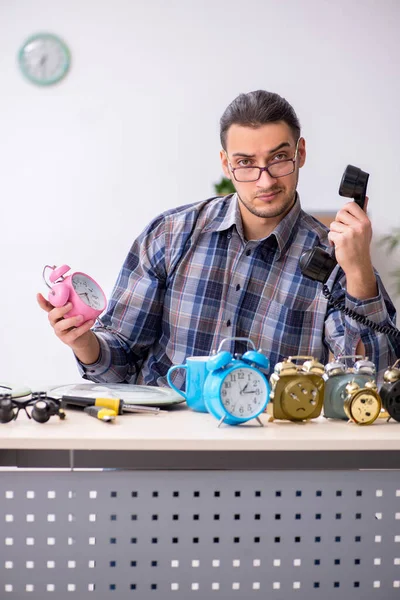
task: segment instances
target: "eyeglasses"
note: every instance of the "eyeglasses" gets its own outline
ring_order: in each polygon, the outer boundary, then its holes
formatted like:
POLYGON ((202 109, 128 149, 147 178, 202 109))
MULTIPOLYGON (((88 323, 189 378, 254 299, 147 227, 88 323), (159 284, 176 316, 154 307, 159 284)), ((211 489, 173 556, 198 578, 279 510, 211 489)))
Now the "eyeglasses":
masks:
POLYGON ((31 398, 24 400, 13 399, 11 394, 0 394, 0 423, 7 423, 17 419, 20 411, 24 410, 28 418, 44 424, 54 415, 58 415, 60 419, 65 419, 65 413, 61 406, 60 400, 54 398, 48 397, 45 392, 32 393, 31 398), (30 414, 27 409, 30 405, 32 408, 30 414))
POLYGON ((273 178, 280 178, 292 174, 295 170, 295 165, 297 157, 299 139, 297 142, 294 157, 291 159, 287 159, 273 162, 264 167, 248 166, 250 167, 235 167, 234 169, 229 161, 229 165, 234 177, 237 182, 253 182, 259 180, 263 171, 265 171, 273 178))

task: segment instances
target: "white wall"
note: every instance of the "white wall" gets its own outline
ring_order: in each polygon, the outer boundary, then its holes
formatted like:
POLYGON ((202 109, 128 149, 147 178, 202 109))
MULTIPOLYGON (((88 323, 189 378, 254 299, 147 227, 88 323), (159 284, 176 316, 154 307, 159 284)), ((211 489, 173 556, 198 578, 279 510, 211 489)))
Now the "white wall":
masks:
MULTIPOLYGON (((34 0, 0 0, 0 272, 2 279, 0 301, 0 379, 35 385, 79 381, 72 353, 55 338, 35 299, 36 291, 46 291, 41 275, 44 264, 65 264, 93 275, 109 294, 130 243, 152 217, 165 209, 213 195, 213 183, 221 177, 219 161, 219 118, 227 105, 238 93, 261 88, 280 93, 293 104, 302 124, 308 147, 308 161, 301 174, 299 188, 304 208, 312 210, 336 210, 343 201, 336 193, 344 167, 350 162, 370 172, 370 211, 376 239, 400 222, 398 204, 400 107, 400 81, 398 76, 400 3, 396 0, 288 0, 281 2, 266 0, 168 0, 34 0), (62 36, 72 51, 73 63, 69 75, 61 84, 44 89, 25 81, 18 69, 16 55, 25 38, 39 31, 48 31, 62 36)), ((390 289, 389 271, 393 268, 374 244, 374 261, 390 289)))

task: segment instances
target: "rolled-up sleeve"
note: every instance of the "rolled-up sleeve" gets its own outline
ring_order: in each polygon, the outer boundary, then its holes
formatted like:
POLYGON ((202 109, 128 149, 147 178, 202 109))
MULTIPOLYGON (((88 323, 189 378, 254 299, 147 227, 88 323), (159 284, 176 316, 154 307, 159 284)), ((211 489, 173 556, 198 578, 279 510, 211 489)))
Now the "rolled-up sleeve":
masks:
POLYGON ((376 297, 364 300, 357 299, 348 294, 345 288, 345 276, 340 269, 339 274, 332 289, 332 295, 335 301, 342 303, 349 310, 353 310, 364 318, 357 321, 343 311, 329 303, 325 325, 325 340, 334 355, 354 355, 360 341, 364 344, 366 356, 373 361, 376 367, 378 384, 382 384, 384 371, 395 362, 396 358, 400 355, 400 336, 396 337, 388 333, 380 333, 367 324, 367 320, 381 327, 395 327, 396 321, 396 311, 378 274, 376 273, 378 292, 376 297))
POLYGON ((160 217, 152 222, 133 244, 122 267, 105 312, 92 329, 100 342, 100 354, 96 363, 85 365, 78 361, 78 368, 83 377, 99 383, 135 382, 138 373, 150 347, 159 335, 165 289, 165 251, 163 219, 160 217))

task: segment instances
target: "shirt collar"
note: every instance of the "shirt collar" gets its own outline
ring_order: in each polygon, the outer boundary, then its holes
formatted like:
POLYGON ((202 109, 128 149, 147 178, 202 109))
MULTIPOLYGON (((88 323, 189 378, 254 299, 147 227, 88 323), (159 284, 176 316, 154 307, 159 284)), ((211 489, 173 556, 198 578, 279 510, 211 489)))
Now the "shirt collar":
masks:
MULTIPOLYGON (((296 200, 292 208, 286 216, 280 222, 271 234, 262 240, 256 240, 260 243, 271 242, 271 236, 275 237, 277 245, 276 259, 279 259, 281 255, 284 255, 293 238, 297 229, 297 222, 301 212, 300 195, 296 192, 296 200)), ((234 224, 240 236, 244 239, 242 223, 237 194, 234 194, 223 199, 225 201, 226 212, 218 219, 213 220, 206 228, 207 231, 215 232, 229 230, 234 224)))

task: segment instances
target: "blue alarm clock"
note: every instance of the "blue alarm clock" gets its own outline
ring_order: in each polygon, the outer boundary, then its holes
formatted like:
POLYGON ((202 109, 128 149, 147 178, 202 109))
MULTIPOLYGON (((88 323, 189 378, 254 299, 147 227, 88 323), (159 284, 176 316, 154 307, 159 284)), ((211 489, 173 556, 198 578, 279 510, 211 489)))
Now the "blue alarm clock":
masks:
POLYGON ((204 402, 208 412, 219 420, 218 427, 224 422, 230 425, 238 425, 255 418, 262 425, 257 416, 264 411, 269 401, 270 393, 270 387, 267 379, 260 369, 269 369, 269 360, 262 352, 256 351, 253 343, 250 339, 241 337, 232 337, 223 339, 216 355, 209 357, 206 366, 209 372, 205 381, 203 391, 204 402), (222 351, 223 344, 230 340, 240 340, 250 342, 253 348, 242 355, 233 356, 229 351, 222 351))

